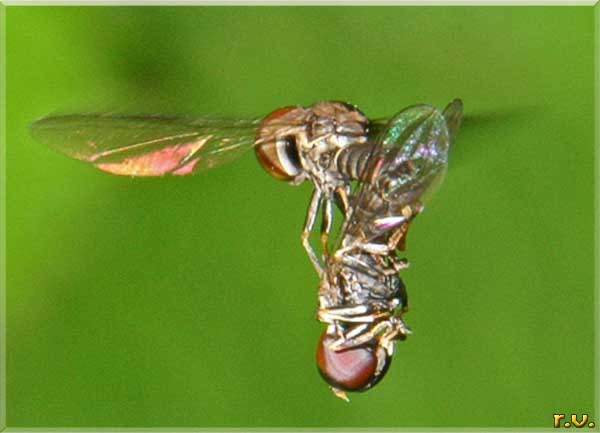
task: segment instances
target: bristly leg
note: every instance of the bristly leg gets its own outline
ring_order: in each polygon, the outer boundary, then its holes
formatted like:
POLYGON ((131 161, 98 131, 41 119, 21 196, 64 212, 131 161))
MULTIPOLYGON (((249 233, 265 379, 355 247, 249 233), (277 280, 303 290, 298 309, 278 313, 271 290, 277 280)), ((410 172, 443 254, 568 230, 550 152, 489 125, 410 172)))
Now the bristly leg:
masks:
POLYGON ((322 192, 316 188, 313 191, 307 212, 305 224, 301 237, 302 244, 307 253, 312 264, 321 279, 323 278, 324 274, 323 268, 310 242, 310 235, 314 226, 316 218, 322 199, 322 192))

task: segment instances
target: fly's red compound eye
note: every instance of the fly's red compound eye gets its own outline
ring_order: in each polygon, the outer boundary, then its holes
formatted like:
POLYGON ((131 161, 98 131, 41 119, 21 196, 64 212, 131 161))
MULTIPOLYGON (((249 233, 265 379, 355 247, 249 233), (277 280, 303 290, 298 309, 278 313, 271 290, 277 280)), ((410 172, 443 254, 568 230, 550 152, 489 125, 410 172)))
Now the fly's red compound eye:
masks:
POLYGON ((266 116, 261 122, 257 131, 255 151, 259 162, 264 169, 271 175, 276 178, 282 180, 293 180, 301 171, 301 163, 297 143, 296 131, 294 131, 294 127, 304 120, 306 110, 301 107, 292 107, 279 108, 266 116))
POLYGON ((321 376, 333 387, 345 391, 363 391, 372 387, 383 378, 391 362, 391 358, 382 347, 378 346, 376 341, 372 344, 335 352, 329 347, 335 338, 324 331, 319 341, 317 352, 317 365, 321 376))

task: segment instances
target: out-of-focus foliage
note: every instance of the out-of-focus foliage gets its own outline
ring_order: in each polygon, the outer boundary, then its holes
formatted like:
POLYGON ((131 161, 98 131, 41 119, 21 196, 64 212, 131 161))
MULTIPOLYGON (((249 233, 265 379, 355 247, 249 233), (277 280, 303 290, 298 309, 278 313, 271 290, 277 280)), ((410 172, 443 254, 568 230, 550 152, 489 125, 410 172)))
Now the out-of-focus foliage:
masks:
POLYGON ((594 226, 593 9, 589 7, 113 7, 9 7, 7 13, 7 251, 8 421, 10 426, 361 427, 474 426, 549 427, 555 411, 593 414, 594 328, 594 226), (413 266, 403 274, 410 296, 410 311, 405 317, 415 334, 399 345, 391 369, 382 383, 346 404, 332 395, 316 371, 314 358, 321 327, 314 319, 318 281, 298 241, 311 188, 280 184, 264 173, 252 155, 203 175, 186 178, 136 179, 112 176, 54 152, 29 136, 28 123, 55 112, 131 112, 252 117, 286 105, 334 99, 356 103, 369 117, 384 117, 417 102, 442 107, 455 96, 465 100, 465 118, 452 149, 446 181, 410 230, 406 254, 413 266))

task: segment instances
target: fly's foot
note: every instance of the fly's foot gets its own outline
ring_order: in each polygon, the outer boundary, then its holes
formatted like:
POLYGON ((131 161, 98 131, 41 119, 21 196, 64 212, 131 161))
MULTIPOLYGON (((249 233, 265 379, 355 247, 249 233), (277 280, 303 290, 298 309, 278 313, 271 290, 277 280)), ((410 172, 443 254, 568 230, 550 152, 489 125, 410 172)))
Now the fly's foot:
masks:
POLYGON ((400 258, 392 256, 389 257, 389 258, 392 265, 396 272, 403 270, 408 268, 410 264, 408 260, 405 258, 400 258))
POLYGON ((350 400, 347 395, 343 390, 330 386, 331 391, 335 394, 335 396, 349 403, 351 401, 350 400))

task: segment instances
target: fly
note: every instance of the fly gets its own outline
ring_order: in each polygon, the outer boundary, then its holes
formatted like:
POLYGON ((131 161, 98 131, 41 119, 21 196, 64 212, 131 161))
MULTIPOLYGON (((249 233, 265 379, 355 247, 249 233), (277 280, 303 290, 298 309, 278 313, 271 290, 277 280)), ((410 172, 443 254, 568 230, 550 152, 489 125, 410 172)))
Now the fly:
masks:
POLYGON ((308 107, 290 106, 278 109, 261 119, 221 119, 206 117, 123 116, 99 114, 83 114, 51 116, 40 119, 32 124, 32 133, 35 138, 67 156, 89 163, 101 170, 116 175, 139 176, 187 175, 206 171, 234 160, 253 147, 259 163, 274 178, 287 181, 295 186, 309 179, 314 187, 308 208, 301 240, 312 264, 322 279, 325 268, 308 240, 320 210, 322 209, 321 243, 325 257, 328 257, 328 240, 332 225, 334 202, 338 203, 343 213, 347 212, 352 180, 360 180, 373 144, 373 138, 385 121, 371 121, 356 107, 343 102, 325 101, 308 107))
POLYGON ((422 211, 424 201, 442 180, 447 167, 449 146, 460 124, 462 116, 462 101, 454 100, 441 112, 431 106, 419 105, 407 108, 392 118, 383 130, 372 150, 356 194, 352 197, 334 254, 328 258, 325 276, 321 279, 317 319, 328 325, 322 334, 317 349, 317 365, 320 373, 337 396, 347 400, 346 391, 366 391, 382 379, 390 364, 396 341, 405 339, 411 332, 401 316, 408 310, 408 299, 405 286, 397 273, 408 266, 408 261, 396 254, 404 249, 407 231, 414 217, 422 211))

